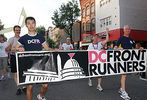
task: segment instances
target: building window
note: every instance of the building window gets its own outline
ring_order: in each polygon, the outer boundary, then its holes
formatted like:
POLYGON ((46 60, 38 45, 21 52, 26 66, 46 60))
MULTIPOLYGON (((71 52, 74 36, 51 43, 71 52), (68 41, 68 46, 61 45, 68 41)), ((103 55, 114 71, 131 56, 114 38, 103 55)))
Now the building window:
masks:
POLYGON ((100 0, 100 7, 104 6, 111 2, 111 0, 100 0))
POLYGON ((108 17, 108 22, 110 26, 112 23, 112 18, 110 17, 108 17))
POLYGON ((110 25, 109 24, 109 20, 108 22, 109 18, 106 18, 106 26, 110 25))
POLYGON ((101 21, 104 25, 105 26, 101 25, 101 27, 107 26, 110 26, 112 23, 112 19, 110 15, 109 17, 108 17, 101 19, 101 21))
POLYGON ((86 24, 86 32, 90 32, 90 21, 87 21, 86 24))
POLYGON ((82 14, 83 12, 82 16, 85 17, 85 9, 83 9, 82 14))
POLYGON ((93 2, 91 5, 91 13, 94 13, 95 7, 93 2))
POLYGON ((86 31, 86 26, 84 22, 83 25, 83 35, 86 31))
POLYGON ((86 10, 86 14, 88 17, 90 13, 90 9, 89 6, 87 6, 86 10))
POLYGON ((91 30, 94 31, 95 31, 95 19, 94 17, 91 21, 91 30))

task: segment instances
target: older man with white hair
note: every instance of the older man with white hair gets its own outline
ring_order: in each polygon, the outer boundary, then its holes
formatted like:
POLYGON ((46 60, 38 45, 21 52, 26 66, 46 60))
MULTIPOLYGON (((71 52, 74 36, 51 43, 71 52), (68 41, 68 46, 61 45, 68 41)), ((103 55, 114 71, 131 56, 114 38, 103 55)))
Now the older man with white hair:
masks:
POLYGON ((72 50, 73 49, 73 45, 71 44, 71 40, 68 36, 66 39, 66 43, 63 43, 62 48, 62 50, 72 50))
MULTIPOLYGON (((117 49, 123 50, 124 49, 131 49, 135 48, 135 41, 131 38, 129 37, 131 30, 130 26, 129 25, 125 25, 124 28, 124 35, 119 38, 115 47, 114 46, 115 51, 117 49)), ((121 97, 125 100, 131 100, 131 99, 128 95, 128 94, 125 89, 125 84, 127 76, 127 74, 123 74, 121 77, 121 87, 119 91, 121 97)))

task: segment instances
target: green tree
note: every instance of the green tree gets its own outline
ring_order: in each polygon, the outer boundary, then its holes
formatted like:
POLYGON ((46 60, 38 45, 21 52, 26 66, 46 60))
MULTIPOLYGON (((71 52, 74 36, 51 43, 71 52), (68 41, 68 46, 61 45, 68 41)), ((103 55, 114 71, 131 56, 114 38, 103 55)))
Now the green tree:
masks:
POLYGON ((62 37, 62 35, 58 34, 56 34, 56 38, 57 40, 55 42, 55 47, 58 48, 60 44, 61 41, 60 41, 62 37))
POLYGON ((48 38, 47 41, 49 45, 50 48, 54 48, 55 46, 55 42, 50 38, 48 38))
POLYGON ((73 0, 71 1, 70 1, 66 4, 62 4, 60 8, 59 9, 59 10, 54 11, 53 18, 52 16, 53 23, 57 28, 64 29, 64 30, 70 37, 72 40, 72 29, 74 22, 75 22, 77 21, 79 16, 80 16, 80 11, 77 1, 73 0))
POLYGON ((0 31, 4 29, 4 25, 2 23, 0 19, 0 31))
POLYGON ((45 36, 46 30, 44 26, 40 26, 36 28, 36 32, 43 35, 44 36, 45 36))

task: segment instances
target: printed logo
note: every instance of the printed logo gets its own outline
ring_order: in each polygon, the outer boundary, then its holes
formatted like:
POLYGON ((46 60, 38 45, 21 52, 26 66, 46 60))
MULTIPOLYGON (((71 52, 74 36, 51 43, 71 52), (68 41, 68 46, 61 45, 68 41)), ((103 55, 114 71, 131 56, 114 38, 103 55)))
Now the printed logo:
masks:
POLYGON ((57 58, 58 60, 58 68, 61 70, 59 71, 61 75, 61 79, 74 79, 79 78, 83 78, 86 76, 82 73, 84 73, 83 70, 83 68, 81 68, 77 60, 72 58, 74 57, 73 56, 76 54, 74 53, 70 53, 68 54, 70 57, 70 59, 66 61, 65 65, 64 63, 64 67, 62 70, 61 65, 61 58, 59 54, 57 58))
POLYGON ((28 44, 40 44, 41 43, 39 39, 31 39, 33 40, 28 40, 28 44))

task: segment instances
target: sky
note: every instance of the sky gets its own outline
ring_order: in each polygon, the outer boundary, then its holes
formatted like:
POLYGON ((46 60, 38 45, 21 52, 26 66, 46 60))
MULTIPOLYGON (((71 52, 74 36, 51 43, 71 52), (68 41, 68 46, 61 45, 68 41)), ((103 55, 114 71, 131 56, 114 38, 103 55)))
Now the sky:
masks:
MULTIPOLYGON (((24 7, 25 11, 27 15, 27 16, 31 16, 35 17, 35 18, 37 22, 37 26, 45 26, 46 28, 50 26, 53 26, 52 23, 51 17, 53 16, 53 12, 60 7, 62 3, 66 3, 71 0, 0 0, 0 18, 2 22, 3 23, 5 28, 12 27, 17 24, 18 24, 18 22, 22 8, 24 7)), ((77 0, 78 2, 80 1, 78 0, 77 0)))
MULTIPOLYGON (((71 0, 0 0, 0 19, 3 24, 4 24, 4 28, 14 27, 12 26, 17 25, 18 25, 19 19, 22 9, 23 8, 24 8, 27 16, 32 16, 36 19, 37 25, 38 26, 45 26, 46 30, 49 26, 53 26, 51 18, 53 15, 53 13, 55 10, 60 8, 61 4, 66 3, 71 0)), ((5 35, 8 39, 13 36, 15 35, 11 33, 13 32, 8 32, 10 33, 5 33, 5 35)), ((21 36, 25 34, 27 34, 27 30, 26 27, 24 27, 21 32, 21 36)), ((77 0, 78 2, 79 4, 79 0, 77 0)), ((79 5, 80 7, 80 4, 79 5)))

